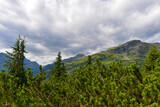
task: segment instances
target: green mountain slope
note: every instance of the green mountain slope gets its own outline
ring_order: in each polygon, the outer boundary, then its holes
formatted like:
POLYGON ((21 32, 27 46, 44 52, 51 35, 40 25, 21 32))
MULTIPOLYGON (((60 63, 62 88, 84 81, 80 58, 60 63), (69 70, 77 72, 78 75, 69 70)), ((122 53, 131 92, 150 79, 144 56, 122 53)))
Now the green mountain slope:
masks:
MULTIPOLYGON (((160 49, 160 43, 153 43, 153 44, 140 41, 141 40, 133 40, 128 42, 115 47, 110 48, 106 51, 101 52, 91 55, 93 63, 97 57, 102 63, 106 65, 110 64, 114 61, 117 61, 122 60, 124 65, 128 65, 130 64, 136 60, 137 60, 139 64, 145 63, 144 62, 144 58, 145 58, 147 53, 148 53, 150 46, 155 45, 160 49)), ((84 57, 77 58, 71 61, 65 62, 66 69, 69 75, 70 74, 71 74, 77 70, 79 66, 84 65, 87 59, 87 56, 82 56, 84 57)))
MULTIPOLYGON (((71 68, 70 70, 70 66, 69 68, 70 64, 68 63, 73 62, 75 61, 75 60, 84 56, 86 55, 80 54, 75 55, 77 56, 71 57, 67 59, 62 60, 62 62, 66 63, 64 64, 69 64, 67 67, 67 71, 71 71, 69 70, 73 71, 76 70, 78 67, 79 66, 75 67, 75 69, 74 68, 73 64, 71 64, 71 68)), ((53 63, 51 64, 49 64, 45 66, 43 66, 43 70, 48 71, 46 73, 46 77, 49 77, 50 73, 51 75, 51 71, 53 68, 53 63)))

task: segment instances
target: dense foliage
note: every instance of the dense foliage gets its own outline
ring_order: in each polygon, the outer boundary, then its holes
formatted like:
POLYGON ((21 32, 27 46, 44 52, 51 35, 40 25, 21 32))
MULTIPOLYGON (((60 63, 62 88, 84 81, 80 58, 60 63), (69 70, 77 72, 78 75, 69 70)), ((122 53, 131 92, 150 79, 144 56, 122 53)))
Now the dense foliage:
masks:
POLYGON ((1 70, 0 75, 0 104, 2 107, 5 106, 22 107, 20 106, 29 107, 46 107, 54 106, 59 107, 64 106, 64 107, 87 106, 125 106, 151 106, 156 107, 160 106, 160 52, 155 46, 151 47, 148 54, 143 67, 140 67, 137 61, 136 61, 129 66, 123 66, 123 62, 121 60, 108 66, 104 65, 97 59, 92 60, 92 58, 90 55, 88 58, 85 65, 79 67, 77 71, 70 76, 66 74, 64 65, 61 61, 61 53, 59 52, 54 64, 54 68, 49 78, 45 78, 46 71, 42 71, 42 66, 39 67, 39 74, 33 77, 33 72, 29 68, 26 70, 22 69, 23 65, 24 53, 24 44, 23 40, 19 38, 16 43, 13 49, 13 53, 9 53, 10 57, 6 64, 7 68, 11 68, 7 70, 9 71, 1 70), (22 81, 21 73, 23 72, 25 80, 26 81, 22 81), (16 45, 19 43, 23 45, 16 45), (16 48, 19 46, 20 50, 16 48), (17 60, 19 62, 13 62, 17 60))

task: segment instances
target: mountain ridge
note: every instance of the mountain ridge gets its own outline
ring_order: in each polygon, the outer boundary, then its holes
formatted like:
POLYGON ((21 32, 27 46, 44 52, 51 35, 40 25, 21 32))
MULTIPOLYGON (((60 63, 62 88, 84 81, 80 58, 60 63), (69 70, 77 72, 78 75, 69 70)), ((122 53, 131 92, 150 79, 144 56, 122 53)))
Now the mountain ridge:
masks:
MULTIPOLYGON (((72 57, 62 60, 62 62, 68 62, 81 57, 86 56, 83 54, 79 54, 75 55, 74 57, 72 57)), ((46 70, 54 68, 53 67, 53 63, 49 64, 48 64, 43 67, 43 70, 46 70)))
MULTIPOLYGON (((122 60, 124 65, 129 65, 136 60, 141 66, 144 62, 144 58, 145 59, 150 47, 153 45, 156 45, 160 51, 160 43, 151 43, 143 42, 140 40, 132 40, 123 44, 117 45, 119 46, 112 47, 110 48, 105 51, 99 52, 92 55, 91 55, 93 63, 97 57, 100 61, 105 65, 111 64, 113 61, 117 61, 122 60)), ((80 66, 85 64, 87 60, 87 56, 83 56, 83 57, 78 58, 70 62, 66 62, 65 64, 67 72, 70 74, 71 74, 77 70, 79 66, 80 66)))
MULTIPOLYGON (((39 73, 39 64, 35 61, 31 61, 28 59, 26 57, 24 61, 25 67, 23 68, 27 69, 29 66, 31 69, 32 72, 33 70, 33 75, 37 75, 35 74, 39 73)), ((7 59, 8 58, 4 57, 8 55, 5 53, 0 53, 0 69, 6 69, 6 70, 8 69, 3 66, 5 62, 7 59)))
MULTIPOLYGON (((117 61, 122 60, 124 65, 129 65, 136 60, 137 60, 139 64, 143 64, 150 47, 153 45, 155 45, 160 51, 160 43, 156 42, 157 43, 151 43, 143 42, 140 40, 132 40, 122 44, 109 48, 105 51, 99 52, 91 55, 93 63, 98 57, 98 61, 99 60, 105 65, 111 64, 113 61, 117 61)), ((67 70, 68 74, 71 74, 77 70, 79 66, 83 66, 86 63, 87 59, 88 56, 86 56, 82 54, 78 54, 73 57, 71 57, 67 59, 62 60, 64 63, 66 67, 66 72, 67 70)), ((26 66, 31 68, 32 71, 34 71, 34 75, 38 73, 39 71, 39 65, 37 62, 28 60, 29 59, 25 59, 26 66)), ((43 70, 46 70, 49 75, 48 71, 49 73, 53 67, 53 63, 43 66, 43 70)), ((4 62, 4 58, 3 57, 7 55, 4 53, 0 53, 0 68, 2 68, 3 63, 1 62, 4 62)))

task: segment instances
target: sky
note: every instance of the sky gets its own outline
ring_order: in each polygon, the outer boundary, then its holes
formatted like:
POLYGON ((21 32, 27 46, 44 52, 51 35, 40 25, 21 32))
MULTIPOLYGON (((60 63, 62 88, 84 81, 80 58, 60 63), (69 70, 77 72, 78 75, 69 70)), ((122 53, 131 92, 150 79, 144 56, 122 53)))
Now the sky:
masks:
POLYGON ((26 57, 32 61, 36 61, 40 64, 45 65, 53 62, 57 55, 58 51, 61 51, 63 59, 68 58, 75 55, 79 53, 87 55, 106 50, 111 47, 124 43, 130 40, 136 39, 140 39, 141 41, 153 43, 154 42, 160 42, 160 0, 0 0, 0 52, 11 51, 10 47, 14 45, 15 42, 19 35, 25 36, 26 44, 26 50, 27 52, 26 57))

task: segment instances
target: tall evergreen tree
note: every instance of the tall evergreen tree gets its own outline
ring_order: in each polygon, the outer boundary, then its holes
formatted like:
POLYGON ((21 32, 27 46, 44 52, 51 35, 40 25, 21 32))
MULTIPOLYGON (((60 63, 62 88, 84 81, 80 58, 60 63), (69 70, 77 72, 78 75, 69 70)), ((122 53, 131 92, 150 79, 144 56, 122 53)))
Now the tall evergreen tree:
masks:
POLYGON ((13 51, 11 52, 7 52, 8 56, 6 56, 8 59, 5 64, 4 66, 8 68, 9 72, 16 77, 17 77, 20 79, 16 82, 18 82, 18 85, 25 83, 25 79, 26 81, 25 76, 24 63, 25 55, 23 54, 27 53, 25 50, 25 40, 21 38, 20 34, 19 37, 13 47, 11 47, 13 51))
POLYGON ((56 61, 54 63, 53 69, 54 67, 53 74, 57 77, 59 77, 65 73, 65 67, 63 63, 62 62, 61 52, 59 51, 57 58, 56 56, 56 61))
POLYGON ((91 55, 89 55, 87 61, 87 65, 91 65, 92 64, 91 60, 91 58, 92 60, 91 55))

